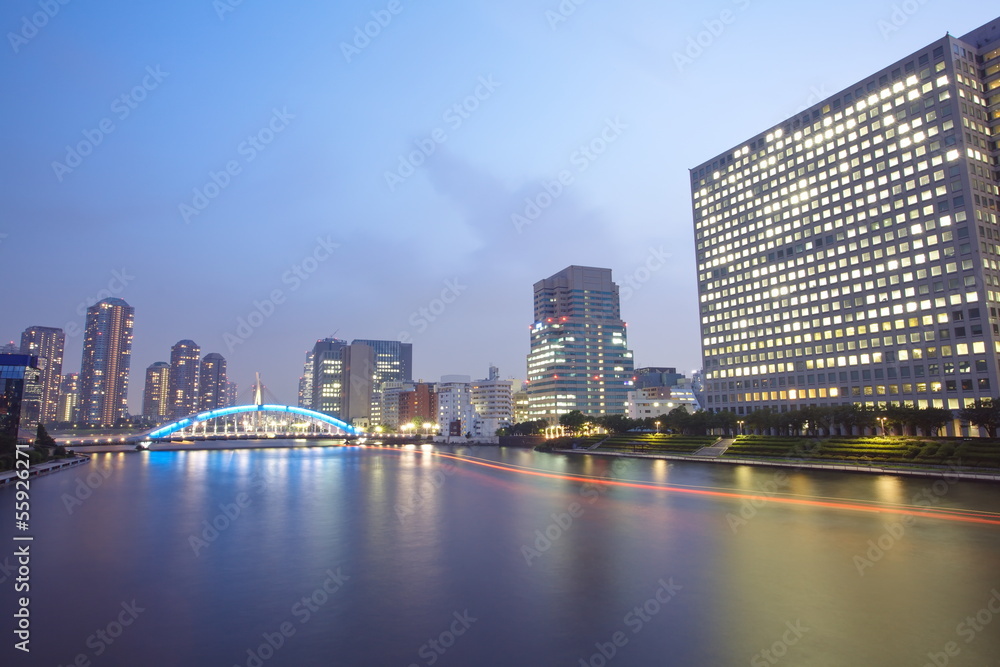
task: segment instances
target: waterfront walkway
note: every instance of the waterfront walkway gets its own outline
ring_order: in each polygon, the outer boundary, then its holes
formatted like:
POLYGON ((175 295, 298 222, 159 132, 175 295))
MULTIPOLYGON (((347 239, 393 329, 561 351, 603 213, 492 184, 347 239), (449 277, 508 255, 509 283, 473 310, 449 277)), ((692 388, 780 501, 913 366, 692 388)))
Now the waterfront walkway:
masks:
POLYGON ((710 446, 704 447, 696 452, 694 455, 715 458, 720 456, 735 442, 735 438, 721 438, 710 446))
MULTIPOLYGON (((61 470, 85 463, 89 460, 89 457, 81 455, 74 456, 76 457, 55 460, 31 466, 28 473, 29 479, 42 475, 61 470)), ((16 470, 0 473, 0 486, 13 483, 19 478, 16 470)))
MULTIPOLYGON (((887 474, 920 477, 946 477, 969 480, 1000 482, 1000 474, 942 466, 937 468, 912 469, 883 466, 876 466, 843 462, 820 463, 795 460, 786 461, 712 456, 700 456, 700 452, 692 455, 648 454, 636 453, 597 451, 586 449, 553 449, 554 453, 616 457, 655 459, 704 463, 763 466, 785 468, 827 470, 877 474, 887 474)), ((719 446, 717 442, 713 447, 719 446)))

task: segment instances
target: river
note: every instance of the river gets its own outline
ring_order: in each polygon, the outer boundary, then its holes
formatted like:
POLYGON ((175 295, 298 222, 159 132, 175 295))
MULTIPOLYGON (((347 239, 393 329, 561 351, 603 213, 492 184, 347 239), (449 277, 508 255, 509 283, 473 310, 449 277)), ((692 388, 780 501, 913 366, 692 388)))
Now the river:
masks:
MULTIPOLYGON (((278 442, 268 449, 95 454, 88 464, 31 481, 30 655, 13 650, 14 546, 3 548, 3 665, 412 666, 791 666, 1000 665, 1000 486, 951 478, 924 478, 562 455, 496 448, 294 447, 278 442)), ((5 544, 13 545, 14 488, 0 489, 5 544)))

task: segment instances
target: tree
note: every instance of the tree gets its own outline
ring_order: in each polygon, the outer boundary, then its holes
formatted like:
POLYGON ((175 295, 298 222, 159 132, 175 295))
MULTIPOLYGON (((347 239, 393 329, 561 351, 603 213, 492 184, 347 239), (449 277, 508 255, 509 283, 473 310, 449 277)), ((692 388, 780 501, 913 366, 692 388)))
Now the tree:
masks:
POLYGON ((805 423, 808 419, 808 415, 805 410, 793 410, 786 413, 781 413, 777 416, 780 418, 780 424, 787 427, 789 431, 789 435, 799 435, 805 423))
POLYGON ((694 435, 705 435, 708 429, 712 427, 713 423, 713 413, 702 410, 699 410, 689 416, 687 427, 688 431, 694 435))
POLYGON ((989 438, 993 438, 996 436, 997 426, 1000 425, 1000 399, 984 399, 977 400, 974 406, 961 409, 958 414, 959 418, 967 421, 986 430, 989 438))
POLYGON ((903 405, 897 406, 893 405, 888 407, 878 415, 876 415, 876 419, 884 417, 894 432, 897 426, 901 435, 907 435, 907 427, 915 435, 917 424, 921 410, 911 405, 903 405))
POLYGON ((918 411, 915 419, 916 425, 920 427, 926 435, 934 436, 938 436, 941 428, 945 427, 954 418, 951 411, 944 408, 928 407, 918 411))
POLYGON ((535 420, 514 424, 508 428, 511 435, 527 436, 534 435, 544 430, 548 426, 548 422, 544 420, 535 420))
POLYGON ((666 429, 672 431, 680 433, 684 433, 691 424, 691 414, 682 406, 677 406, 665 415, 661 416, 660 420, 666 429))
POLYGON ((57 446, 56 441, 50 436, 42 423, 38 424, 35 442, 35 447, 42 447, 53 448, 57 446))
POLYGON ((16 449, 17 441, 16 437, 11 435, 0 434, 0 471, 12 470, 15 466, 16 449))
POLYGON ((852 435, 853 429, 856 427, 860 429, 873 426, 875 422, 875 413, 871 410, 863 406, 855 404, 838 406, 835 410, 834 415, 835 422, 845 431, 844 435, 852 435))
POLYGON ((761 408, 754 411, 747 415, 744 421, 747 428, 755 431, 759 434, 764 431, 776 426, 776 414, 769 408, 761 408))
POLYGON ((851 435, 853 428, 856 424, 854 405, 849 403, 848 405, 838 405, 833 407, 833 417, 834 423, 838 428, 841 436, 851 435))
POLYGON ((713 427, 724 429, 725 434, 728 435, 734 433, 739 419, 735 412, 724 410, 713 414, 713 427))
POLYGON ((809 434, 814 437, 818 436, 820 428, 828 434, 830 434, 834 420, 835 413, 833 407, 823 406, 811 406, 799 411, 804 412, 807 418, 809 434))
POLYGON ((636 422, 624 415, 619 414, 603 415, 597 420, 598 424, 612 434, 622 434, 636 427, 636 422))
POLYGON ((560 425, 574 432, 579 431, 588 420, 589 419, 578 410, 574 410, 568 413, 560 415, 559 420, 560 425))

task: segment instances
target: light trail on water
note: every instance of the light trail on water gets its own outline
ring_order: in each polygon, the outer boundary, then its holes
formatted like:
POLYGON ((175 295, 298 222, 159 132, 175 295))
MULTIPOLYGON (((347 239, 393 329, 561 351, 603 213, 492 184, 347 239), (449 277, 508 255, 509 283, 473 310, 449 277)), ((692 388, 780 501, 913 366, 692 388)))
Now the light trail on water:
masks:
POLYGON ((516 474, 559 480, 655 491, 739 500, 751 500, 764 498, 773 503, 869 513, 896 513, 933 519, 1000 526, 1000 512, 943 508, 937 509, 914 505, 869 502, 856 500, 814 499, 789 494, 771 493, 751 494, 725 488, 655 483, 635 480, 622 480, 579 474, 562 474, 515 464, 504 464, 476 457, 463 456, 434 451, 418 450, 402 450, 398 448, 367 444, 366 448, 405 453, 428 455, 516 474))

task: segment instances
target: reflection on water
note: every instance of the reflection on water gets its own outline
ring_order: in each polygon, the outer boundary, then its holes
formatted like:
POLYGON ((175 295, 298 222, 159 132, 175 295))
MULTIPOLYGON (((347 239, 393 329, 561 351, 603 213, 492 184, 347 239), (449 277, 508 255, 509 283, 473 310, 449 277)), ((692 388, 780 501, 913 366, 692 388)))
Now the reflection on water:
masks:
MULTIPOLYGON (((501 464, 503 469, 439 457, 429 448, 295 448, 96 454, 88 465, 32 481, 33 555, 32 566, 33 664, 71 664, 80 654, 95 665, 252 665, 505 665, 923 665, 955 641, 949 665, 992 665, 1000 651, 1000 632, 960 633, 959 624, 986 607, 999 584, 1000 524, 963 523, 947 516, 905 516, 899 505, 983 511, 977 518, 996 521, 997 487, 979 483, 586 457, 476 447, 445 451, 501 464), (134 600, 144 611, 110 643, 90 639, 134 600), (68 507, 65 498, 98 469, 108 475, 83 501, 68 507), (654 486, 743 494, 737 497, 692 495, 654 486), (880 512, 848 510, 841 504, 884 503, 880 512), (626 479, 655 488, 605 484, 626 479), (815 499, 835 506, 804 504, 815 499)), ((4 512, 13 512, 13 489, 0 490, 4 512)))

